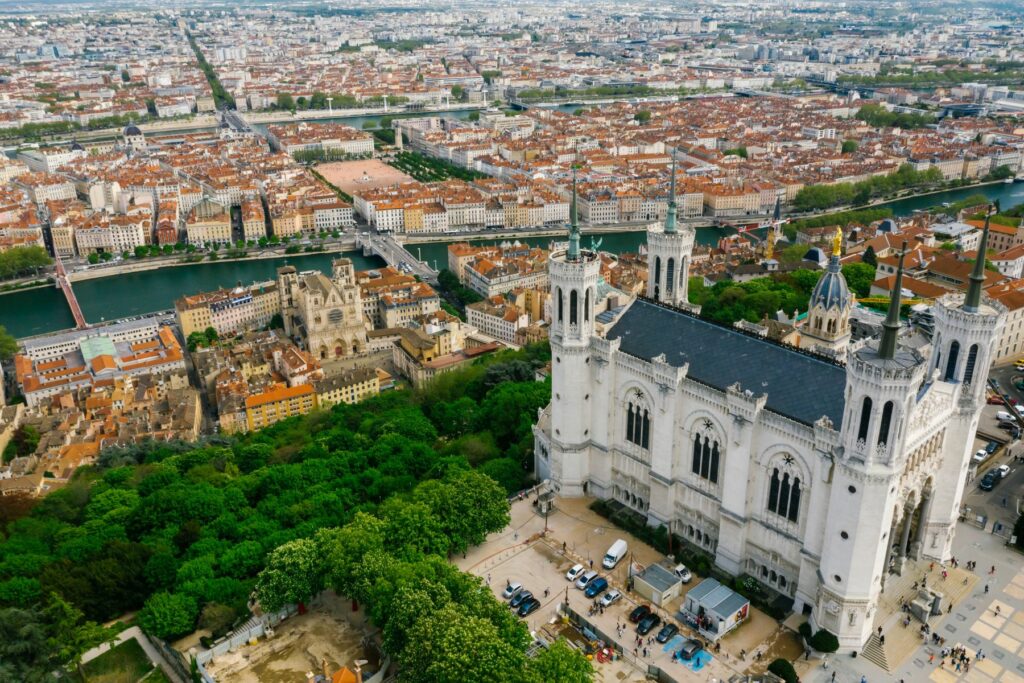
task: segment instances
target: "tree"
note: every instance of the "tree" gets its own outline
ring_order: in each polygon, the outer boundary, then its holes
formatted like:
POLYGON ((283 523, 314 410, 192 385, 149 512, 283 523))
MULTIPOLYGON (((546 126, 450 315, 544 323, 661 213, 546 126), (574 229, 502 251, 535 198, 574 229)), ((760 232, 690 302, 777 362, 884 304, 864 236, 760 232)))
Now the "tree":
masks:
POLYGON ((229 606, 215 602, 210 602, 204 606, 200 614, 198 623, 199 627, 210 631, 213 638, 216 639, 222 637, 230 628, 237 617, 235 610, 229 606))
POLYGON ((858 298, 863 298, 868 296, 870 292, 870 288, 875 279, 875 268, 865 262, 859 263, 848 263, 842 266, 842 273, 845 278, 850 289, 858 298))
POLYGON ((843 154, 847 154, 855 152, 859 146, 858 142, 854 140, 844 140, 841 147, 841 151, 843 154))
POLYGON ((268 611, 274 611, 290 603, 307 602, 324 588, 325 571, 317 544, 312 539, 300 539, 285 544, 272 551, 266 567, 259 575, 256 586, 256 594, 262 607, 268 611))
POLYGON ((51 649, 48 642, 46 625, 41 614, 37 610, 9 609, 0 609, 0 680, 9 681, 22 681, 28 683, 40 683, 52 679, 47 669, 54 663, 51 649))
POLYGON ((457 605, 450 604, 439 610, 428 613, 417 620, 408 633, 408 644, 397 657, 406 679, 411 683, 438 683, 458 680, 479 683, 507 683, 511 672, 519 672, 524 664, 525 655, 500 637, 494 624, 483 618, 467 614, 465 609, 457 605))
POLYGON ((480 111, 473 111, 468 115, 467 120, 474 122, 479 121, 480 117, 480 111))
POLYGON ((560 638, 548 647, 543 649, 531 660, 527 664, 527 670, 531 677, 539 683, 547 681, 558 681, 562 683, 589 683, 593 680, 594 670, 589 660, 578 650, 568 645, 564 638, 560 638))
POLYGON ((144 258, 148 253, 148 248, 143 245, 139 245, 134 248, 134 254, 136 258, 144 258))
POLYGON ((453 85, 451 89, 451 93, 452 97, 458 100, 463 97, 464 90, 462 86, 458 85, 453 85))
POLYGON ((875 252, 873 246, 869 245, 865 250, 862 255, 861 259, 863 263, 867 264, 873 267, 877 267, 877 257, 875 252))
POLYGON ((798 683, 799 679, 797 674, 791 663, 787 659, 778 658, 771 662, 768 667, 768 671, 778 676, 788 683, 798 683))
POLYGON ((149 598, 138 615, 139 624, 147 634, 166 640, 173 639, 186 635, 194 630, 198 611, 198 605, 192 597, 178 593, 159 592, 149 598))
POLYGON ((214 327, 210 326, 205 329, 203 333, 204 337, 209 344, 213 344, 217 342, 219 338, 219 335, 214 327))
POLYGON ((276 105, 278 109, 287 110, 295 110, 296 105, 292 95, 285 93, 279 93, 277 96, 276 105))
POLYGON ((43 611, 49 625, 48 634, 48 645, 55 659, 62 664, 74 664, 82 654, 93 647, 110 640, 115 636, 115 631, 85 619, 82 612, 52 592, 48 598, 47 605, 43 611))
POLYGON ((16 339, 9 333, 3 325, 0 325, 0 361, 10 360, 17 351, 18 347, 16 339))
POLYGON ((634 114, 634 119, 642 125, 648 123, 650 120, 652 115, 650 111, 644 110, 640 110, 634 114))

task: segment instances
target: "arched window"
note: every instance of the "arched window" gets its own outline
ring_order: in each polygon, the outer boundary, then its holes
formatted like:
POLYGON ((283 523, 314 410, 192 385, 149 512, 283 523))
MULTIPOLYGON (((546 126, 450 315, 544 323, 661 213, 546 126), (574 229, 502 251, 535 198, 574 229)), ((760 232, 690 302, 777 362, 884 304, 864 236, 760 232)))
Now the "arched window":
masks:
POLYGON ((798 522, 802 490, 799 478, 793 477, 791 481, 789 473, 783 473, 780 480, 779 468, 773 468, 769 486, 768 510, 793 522, 798 522))
POLYGON ((558 321, 563 323, 564 302, 563 293, 561 288, 558 288, 558 321))
POLYGON ((889 433, 894 407, 893 401, 889 401, 884 404, 881 420, 880 428, 877 442, 882 445, 887 444, 889 433))
POLYGON ((774 468, 770 482, 768 508, 772 512, 778 512, 779 484, 780 485, 778 468, 774 468))
POLYGON ((779 493, 778 514, 782 516, 786 516, 788 509, 791 488, 790 477, 788 473, 783 474, 779 493))
POLYGON ((570 293, 570 307, 569 319, 570 325, 574 325, 578 324, 578 292, 574 288, 570 293))
POLYGON ((711 436, 702 436, 698 433, 694 437, 691 467, 692 473, 713 483, 718 483, 718 479, 721 450, 718 442, 711 436))
POLYGON ((950 346, 949 355, 944 379, 947 381, 955 381, 956 368, 960 346, 958 342, 954 340, 950 346))
POLYGON ((650 414, 648 410, 637 403, 629 401, 627 405, 626 418, 626 441, 632 443, 645 449, 649 449, 650 437, 650 414))
POLYGON ((711 456, 710 475, 710 481, 714 483, 718 482, 719 452, 719 446, 717 442, 715 442, 712 448, 711 456))
POLYGON ((653 281, 654 285, 655 297, 657 297, 660 292, 661 264, 661 260, 660 256, 655 258, 655 264, 653 281))
POLYGON ((670 295, 673 293, 675 276, 675 258, 669 258, 667 262, 666 277, 666 293, 670 295))
POLYGON ((591 293, 589 287, 585 293, 584 321, 589 321, 590 319, 589 315, 591 304, 591 293))
POLYGON ((788 515, 788 519, 794 523, 798 520, 801 493, 800 482, 799 478, 795 478, 793 484, 789 504, 788 515))
POLYGON ((865 396, 863 401, 858 433, 858 440, 866 440, 868 435, 872 405, 872 401, 870 397, 865 396))
POLYGON ((978 345, 974 344, 970 348, 965 368, 964 383, 969 384, 972 382, 975 366, 979 349, 978 345))

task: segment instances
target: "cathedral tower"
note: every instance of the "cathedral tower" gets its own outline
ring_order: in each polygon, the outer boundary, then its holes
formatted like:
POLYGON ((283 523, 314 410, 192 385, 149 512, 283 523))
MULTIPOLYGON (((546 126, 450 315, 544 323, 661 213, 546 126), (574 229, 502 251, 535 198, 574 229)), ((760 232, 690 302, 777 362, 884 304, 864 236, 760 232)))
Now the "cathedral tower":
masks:
POLYGON ((966 295, 950 294, 939 300, 933 308, 935 327, 931 365, 933 381, 949 383, 957 395, 952 419, 947 423, 941 461, 933 475, 933 494, 923 515, 926 520, 920 539, 920 554, 924 557, 941 561, 948 559, 973 448, 973 443, 981 411, 984 406, 986 379, 1005 320, 1006 310, 1003 305, 984 296, 985 265, 991 210, 986 220, 966 295))
POLYGON ((841 270, 840 259, 843 234, 838 227, 833 242, 832 255, 828 266, 813 290, 809 303, 807 321, 803 328, 800 343, 800 347, 824 352, 838 358, 844 357, 851 335, 849 320, 853 302, 853 298, 841 270))
POLYGON ((876 607, 894 545, 901 561, 909 544, 910 523, 897 523, 905 501, 900 482, 902 454, 907 433, 908 416, 915 407, 915 397, 924 380, 928 362, 915 348, 899 345, 901 292, 903 270, 904 244, 881 337, 851 348, 847 358, 845 408, 840 433, 840 447, 835 454, 832 488, 833 494, 828 511, 819 569, 821 580, 814 612, 815 625, 835 633, 843 647, 859 648, 872 633, 876 607))
POLYGON ((676 166, 674 155, 671 168, 670 191, 667 214, 663 229, 659 229, 653 226, 648 230, 648 277, 647 296, 657 301, 677 306, 688 306, 688 280, 691 255, 695 237, 695 230, 685 227, 680 232, 677 228, 676 181, 676 166))
POLYGON ((550 336, 552 352, 552 387, 556 393, 551 403, 551 461, 554 465, 550 475, 563 496, 585 495, 585 483, 589 471, 587 442, 590 438, 590 426, 587 420, 592 391, 589 367, 590 341, 594 328, 594 314, 600 270, 600 260, 596 251, 581 249, 580 232, 577 219, 576 179, 574 171, 568 249, 552 253, 549 258, 549 274, 553 309, 550 336))

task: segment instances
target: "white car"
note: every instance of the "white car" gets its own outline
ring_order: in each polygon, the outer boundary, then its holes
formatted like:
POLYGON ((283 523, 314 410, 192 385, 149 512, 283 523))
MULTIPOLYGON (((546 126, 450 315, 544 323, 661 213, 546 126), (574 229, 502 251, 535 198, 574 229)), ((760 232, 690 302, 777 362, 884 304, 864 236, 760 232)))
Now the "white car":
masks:
POLYGON ((1003 411, 997 411, 996 416, 997 420, 1002 421, 1012 421, 1016 419, 1009 412, 1003 411))
POLYGON ((502 597, 506 600, 510 600, 523 590, 522 584, 518 582, 510 582, 502 594, 502 597))
POLYGON ((674 568, 673 572, 684 584, 689 583, 692 579, 692 573, 684 564, 679 564, 674 568))
POLYGON ((986 449, 981 449, 976 452, 972 458, 973 463, 981 463, 985 461, 989 455, 986 449))
POLYGON ((574 581, 583 573, 585 568, 582 564, 575 564, 566 574, 565 578, 569 581, 574 581))
POLYGON ((604 607, 608 607, 621 599, 622 595, 620 591, 612 589, 614 590, 607 591, 599 600, 600 605, 604 607))
POLYGON ((1008 476, 1010 472, 1010 468, 1008 464, 1004 464, 997 467, 996 469, 1000 474, 1000 478, 1004 478, 1008 476))
POLYGON ((575 583, 576 588, 583 590, 587 587, 588 584, 598 576, 597 572, 593 570, 588 570, 577 579, 575 583))

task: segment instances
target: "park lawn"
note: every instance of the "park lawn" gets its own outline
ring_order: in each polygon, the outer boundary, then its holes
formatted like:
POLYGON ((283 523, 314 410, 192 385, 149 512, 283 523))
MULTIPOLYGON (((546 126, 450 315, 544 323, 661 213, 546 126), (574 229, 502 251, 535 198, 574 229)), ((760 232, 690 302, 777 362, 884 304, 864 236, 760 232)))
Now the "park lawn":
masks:
POLYGON ((118 645, 102 655, 82 666, 81 669, 85 683, 135 683, 144 680, 155 683, 167 680, 161 671, 158 676, 146 676, 155 668, 137 641, 133 638, 118 645))

